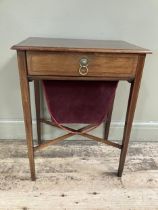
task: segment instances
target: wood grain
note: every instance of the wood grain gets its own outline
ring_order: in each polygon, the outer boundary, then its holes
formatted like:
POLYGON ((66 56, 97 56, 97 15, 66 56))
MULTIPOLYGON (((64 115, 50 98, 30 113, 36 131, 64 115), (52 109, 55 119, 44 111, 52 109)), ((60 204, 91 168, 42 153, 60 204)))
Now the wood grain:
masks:
POLYGON ((37 139, 39 146, 41 143, 41 130, 40 117, 41 113, 40 102, 40 84, 39 80, 34 80, 34 90, 35 104, 36 110, 35 108, 36 112, 36 119, 37 135, 37 139))
POLYGON ((31 75, 42 75, 65 76, 75 76, 80 77, 79 71, 80 65, 80 59, 84 57, 88 58, 88 74, 85 76, 92 77, 96 77, 101 76, 112 77, 116 76, 121 77, 129 77, 133 78, 135 74, 136 67, 138 58, 138 55, 132 54, 111 54, 89 53, 59 53, 46 52, 28 51, 27 54, 28 74, 31 75))
POLYGON ((114 97, 112 102, 111 105, 109 112, 108 112, 106 120, 104 126, 105 126, 104 131, 104 139, 107 139, 108 141, 109 132, 110 128, 111 120, 113 109, 115 97, 114 97))
POLYGON ((136 106, 138 96, 143 70, 145 58, 145 55, 140 55, 137 67, 137 71, 135 80, 131 83, 130 93, 128 101, 127 114, 126 112, 125 126, 124 131, 122 144, 123 146, 121 151, 119 165, 118 172, 118 176, 121 177, 122 175, 125 161, 128 147, 128 144, 130 139, 130 135, 132 127, 133 120, 136 106))
MULTIPOLYGON (((126 80, 131 82, 131 86, 127 110, 126 119, 123 138, 122 145, 92 135, 87 133, 86 127, 82 129, 80 135, 121 149, 120 159, 118 171, 118 176, 122 176, 130 135, 139 90, 145 57, 150 51, 126 42, 122 41, 92 40, 57 39, 47 38, 29 38, 11 48, 17 50, 18 54, 19 71, 23 106, 26 135, 31 175, 32 180, 36 180, 35 179, 34 151, 45 147, 63 140, 74 135, 74 133, 69 133, 47 142, 40 145, 41 141, 39 136, 39 146, 33 148, 32 121, 30 102, 29 80, 35 80, 35 89, 36 107, 38 134, 40 137, 40 108, 38 104, 39 102, 39 91, 38 80, 42 80, 46 79, 53 80, 106 80, 126 80), (85 76, 79 75, 80 59, 84 57, 88 58, 88 74, 85 76)), ((105 130, 105 137, 109 136, 108 135, 112 111, 112 107, 108 115, 108 120, 105 130)))
POLYGON ((27 79, 27 71, 26 62, 25 51, 18 51, 17 54, 19 70, 20 81, 21 91, 22 101, 24 117, 25 126, 26 134, 26 138, 28 150, 28 154, 30 166, 31 178, 33 182, 35 179, 35 166, 34 159, 33 142, 32 123, 31 107, 30 102, 30 94, 29 83, 27 79))
POLYGON ((53 51, 53 52, 57 51, 68 52, 97 52, 116 53, 138 53, 136 54, 143 53, 151 53, 151 51, 129 43, 124 41, 118 40, 98 40, 78 39, 66 39, 52 38, 30 37, 16 45, 12 46, 12 49, 25 50, 49 51, 53 51))

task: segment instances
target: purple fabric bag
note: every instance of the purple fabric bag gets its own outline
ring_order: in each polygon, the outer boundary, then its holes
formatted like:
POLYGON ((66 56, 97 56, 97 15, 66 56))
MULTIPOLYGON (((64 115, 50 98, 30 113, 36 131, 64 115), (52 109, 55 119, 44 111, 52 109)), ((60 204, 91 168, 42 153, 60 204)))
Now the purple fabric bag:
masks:
POLYGON ((55 118, 55 120, 58 124, 69 123, 76 123, 95 124, 99 124, 105 120, 110 107, 115 95, 116 88, 118 83, 117 81, 67 81, 47 80, 43 80, 43 86, 47 104, 53 122, 55 118))

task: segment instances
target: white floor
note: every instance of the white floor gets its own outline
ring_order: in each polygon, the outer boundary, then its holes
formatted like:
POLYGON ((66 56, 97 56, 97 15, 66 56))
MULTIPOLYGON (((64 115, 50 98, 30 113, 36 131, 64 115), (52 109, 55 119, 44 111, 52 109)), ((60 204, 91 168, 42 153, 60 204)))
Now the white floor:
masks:
POLYGON ((36 169, 37 179, 35 183, 29 180, 29 171, 26 146, 24 141, 0 141, 0 210, 13 210, 17 209, 42 210, 54 210, 58 209, 67 210, 83 209, 94 210, 109 210, 113 209, 126 210, 141 210, 158 209, 158 143, 131 143, 126 162, 124 173, 122 179, 116 176, 120 151, 112 147, 90 141, 66 141, 59 145, 52 146, 44 150, 37 153, 36 158, 36 169))

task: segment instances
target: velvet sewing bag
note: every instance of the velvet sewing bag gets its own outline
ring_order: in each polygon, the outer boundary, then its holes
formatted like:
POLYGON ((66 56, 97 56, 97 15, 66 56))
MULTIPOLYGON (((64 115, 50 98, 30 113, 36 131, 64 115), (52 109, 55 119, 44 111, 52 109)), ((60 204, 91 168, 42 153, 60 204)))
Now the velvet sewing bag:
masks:
POLYGON ((116 88, 118 83, 117 81, 67 81, 47 80, 42 81, 47 104, 51 116, 51 120, 59 124, 68 123, 76 123, 95 124, 99 124, 105 120, 110 107, 115 95, 116 88))

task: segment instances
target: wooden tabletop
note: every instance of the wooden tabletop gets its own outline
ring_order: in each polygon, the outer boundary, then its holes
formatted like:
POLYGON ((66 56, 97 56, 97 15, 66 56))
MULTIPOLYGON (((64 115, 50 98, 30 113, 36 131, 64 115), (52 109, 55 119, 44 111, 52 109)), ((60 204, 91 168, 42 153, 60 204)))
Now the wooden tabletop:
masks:
POLYGON ((19 43, 13 46, 11 49, 22 50, 31 50, 52 51, 63 51, 84 52, 99 52, 116 53, 114 52, 121 53, 143 53, 148 54, 146 53, 151 53, 151 51, 137 46, 124 41, 116 40, 96 40, 76 39, 66 39, 46 38, 34 37, 30 37, 19 43))

